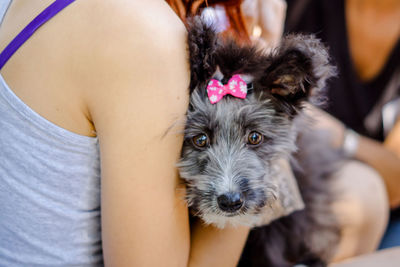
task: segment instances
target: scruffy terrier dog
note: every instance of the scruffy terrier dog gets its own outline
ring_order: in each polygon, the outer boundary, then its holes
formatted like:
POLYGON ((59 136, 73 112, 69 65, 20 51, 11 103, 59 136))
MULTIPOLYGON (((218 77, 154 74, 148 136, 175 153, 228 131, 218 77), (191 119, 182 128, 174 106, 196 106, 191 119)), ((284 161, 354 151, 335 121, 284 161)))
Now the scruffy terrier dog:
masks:
POLYGON ((315 97, 335 71, 329 63, 328 53, 321 43, 312 36, 290 35, 283 39, 280 46, 269 54, 252 45, 240 45, 231 40, 222 40, 210 25, 195 17, 189 24, 188 33, 191 71, 190 100, 181 159, 179 163, 180 174, 187 184, 187 200, 193 214, 208 223, 222 228, 228 225, 248 225, 254 227, 249 236, 239 266, 293 266, 297 264, 312 266, 325 266, 333 253, 339 237, 337 223, 328 206, 334 194, 329 191, 328 178, 332 174, 334 157, 317 147, 317 140, 299 132, 301 122, 299 118, 304 102, 315 97), (274 204, 279 200, 284 207, 292 197, 282 187, 280 171, 275 166, 281 158, 289 159, 298 184, 305 208, 269 222, 264 218, 272 216, 274 204))

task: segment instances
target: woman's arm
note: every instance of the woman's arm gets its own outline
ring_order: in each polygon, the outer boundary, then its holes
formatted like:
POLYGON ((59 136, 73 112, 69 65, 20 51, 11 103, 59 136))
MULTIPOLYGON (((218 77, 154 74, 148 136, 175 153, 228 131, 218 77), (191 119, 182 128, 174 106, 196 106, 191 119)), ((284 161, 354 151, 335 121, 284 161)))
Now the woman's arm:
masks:
POLYGON ((238 262, 246 240, 249 231, 249 227, 242 227, 218 229, 218 228, 211 226, 205 226, 200 220, 196 220, 192 226, 191 235, 191 246, 190 257, 188 266, 193 267, 208 266, 223 267, 236 266, 238 262))
POLYGON ((392 208, 397 208, 400 204, 400 155, 398 146, 400 139, 399 123, 397 123, 397 128, 393 128, 397 131, 390 134, 391 138, 386 140, 383 144, 372 139, 362 136, 359 137, 359 145, 355 155, 356 158, 366 163, 378 171, 384 180, 388 193, 389 199, 389 203, 392 208))
POLYGON ((352 258, 342 262, 336 264, 328 265, 331 267, 374 267, 379 266, 392 267, 397 266, 400 259, 400 247, 394 247, 376 251, 376 252, 352 258))
POLYGON ((90 34, 88 51, 77 51, 77 58, 86 58, 85 64, 76 64, 76 69, 85 97, 99 137, 101 156, 102 188, 102 227, 104 259, 106 266, 235 266, 247 235, 248 229, 235 229, 217 230, 212 227, 194 226, 191 234, 189 227, 188 210, 184 201, 176 167, 182 143, 182 135, 177 126, 167 131, 177 120, 182 122, 188 103, 188 89, 189 79, 185 29, 180 21, 163 1, 150 0, 146 1, 126 1, 118 0, 97 2, 89 1, 80 3, 91 11, 87 29, 82 25, 82 31, 90 34))
POLYGON ((394 153, 400 158, 400 121, 399 119, 385 140, 384 145, 386 148, 390 150, 394 153))
MULTIPOLYGON (((382 177, 386 185, 389 197, 389 202, 391 207, 394 208, 400 205, 400 155, 399 151, 400 135, 400 123, 399 121, 388 137, 384 144, 381 143, 366 137, 360 135, 358 142, 358 147, 355 152, 354 157, 359 160, 364 162, 374 168, 382 177)), ((312 116, 315 120, 316 127, 328 131, 330 135, 333 148, 340 148, 342 145, 344 136, 345 128, 341 122, 325 112, 314 107, 309 107, 312 116)))

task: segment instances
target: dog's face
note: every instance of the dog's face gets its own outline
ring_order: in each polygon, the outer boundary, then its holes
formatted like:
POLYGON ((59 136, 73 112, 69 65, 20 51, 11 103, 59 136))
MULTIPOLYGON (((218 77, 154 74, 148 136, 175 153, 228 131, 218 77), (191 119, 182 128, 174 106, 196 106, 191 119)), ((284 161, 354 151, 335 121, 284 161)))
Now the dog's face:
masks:
POLYGON ((333 74, 333 69, 329 66, 326 50, 313 37, 292 36, 284 40, 282 47, 269 56, 251 46, 243 47, 231 42, 220 42, 212 29, 199 20, 195 20, 189 30, 189 47, 191 59, 191 93, 181 160, 179 166, 181 176, 187 183, 187 200, 193 212, 207 222, 223 227, 227 224, 243 224, 252 225, 259 219, 261 211, 283 196, 279 193, 279 182, 274 164, 280 157, 286 157, 296 149, 295 143, 296 133, 292 121, 300 109, 302 101, 308 98, 315 89, 322 88, 326 79, 333 74), (212 104, 207 94, 207 86, 211 79, 217 80, 224 84, 235 74, 239 74, 246 86, 247 95, 243 100, 226 94, 218 103, 212 104))
POLYGON ((279 197, 278 186, 272 166, 279 157, 291 152, 295 149, 294 140, 295 135, 291 125, 291 118, 277 111, 273 103, 267 99, 263 99, 255 93, 248 95, 246 99, 226 97, 216 104, 211 104, 208 98, 201 95, 196 89, 192 94, 191 99, 192 108, 188 113, 180 170, 181 175, 187 182, 187 199, 190 206, 205 222, 217 224, 222 227, 228 222, 251 223, 264 206, 270 204, 279 197))

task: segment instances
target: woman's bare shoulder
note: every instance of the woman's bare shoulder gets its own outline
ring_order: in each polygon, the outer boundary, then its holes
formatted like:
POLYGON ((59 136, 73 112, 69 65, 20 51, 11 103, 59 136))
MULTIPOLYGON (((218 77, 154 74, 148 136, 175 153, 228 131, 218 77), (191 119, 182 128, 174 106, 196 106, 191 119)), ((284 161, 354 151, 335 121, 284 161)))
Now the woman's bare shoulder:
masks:
MULTIPOLYGON (((74 40, 81 48, 77 50, 75 57, 81 62, 76 70, 81 73, 87 73, 85 77, 92 77, 83 81, 89 84, 82 84, 89 95, 93 96, 92 91, 95 87, 96 93, 100 98, 103 89, 108 98, 109 87, 104 85, 125 82, 135 85, 131 90, 139 88, 142 82, 148 87, 157 90, 158 86, 151 86, 155 79, 175 79, 182 87, 173 90, 182 96, 186 94, 186 89, 189 77, 186 42, 186 31, 184 25, 169 6, 163 1, 154 0, 146 1, 131 1, 118 0, 114 1, 82 1, 81 7, 82 16, 81 23, 75 22, 76 30, 81 32, 76 36, 80 36, 86 40, 74 40)), ((99 104, 99 98, 94 101, 99 104)))
MULTIPOLYGON (((149 95, 141 99, 152 99, 162 87, 154 83, 154 77, 164 80, 164 88, 168 84, 165 79, 176 80, 176 85, 172 95, 179 96, 182 102, 178 102, 175 107, 179 113, 183 113, 186 106, 184 102, 189 76, 187 63, 186 32, 183 24, 168 5, 162 0, 115 0, 111 1, 75 1, 41 27, 10 60, 2 71, 3 75, 22 99, 42 116, 62 127, 81 134, 89 135, 93 132, 92 115, 115 103, 124 104, 117 97, 136 93, 139 88, 145 88, 149 95), (19 73, 24 73, 25 79, 19 79, 19 73), (54 84, 63 84, 54 88, 54 84), (46 77, 46 79, 36 79, 39 77, 46 77), (34 97, 39 94, 41 98, 34 97)), ((52 1, 22 1, 14 0, 0 30, 0 46, 4 47, 18 32, 52 1)), ((168 101, 168 97, 160 100, 168 101)))
POLYGON ((82 1, 81 5, 76 7, 77 11, 75 16, 80 13, 81 17, 75 20, 75 27, 84 32, 80 37, 88 38, 87 42, 96 42, 91 48, 102 50, 112 49, 114 54, 118 55, 117 48, 129 48, 131 52, 143 53, 143 51, 135 51, 134 48, 146 48, 159 50, 171 48, 176 45, 184 45, 186 37, 186 31, 182 22, 165 1, 157 0, 138 1, 116 0, 111 1, 82 1))

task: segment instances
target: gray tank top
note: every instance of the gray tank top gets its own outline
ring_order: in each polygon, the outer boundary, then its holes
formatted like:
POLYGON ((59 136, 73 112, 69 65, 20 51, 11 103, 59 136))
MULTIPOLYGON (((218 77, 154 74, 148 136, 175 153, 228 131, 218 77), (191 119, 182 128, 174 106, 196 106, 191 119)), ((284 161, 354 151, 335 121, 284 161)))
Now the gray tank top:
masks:
MULTIPOLYGON (((59 127, 42 117, 29 107, 15 95, 0 74, 0 266, 103 266, 101 242, 100 207, 100 172, 98 139, 76 134, 59 127)), ((0 21, 1 22, 10 0, 0 0, 0 21)))

